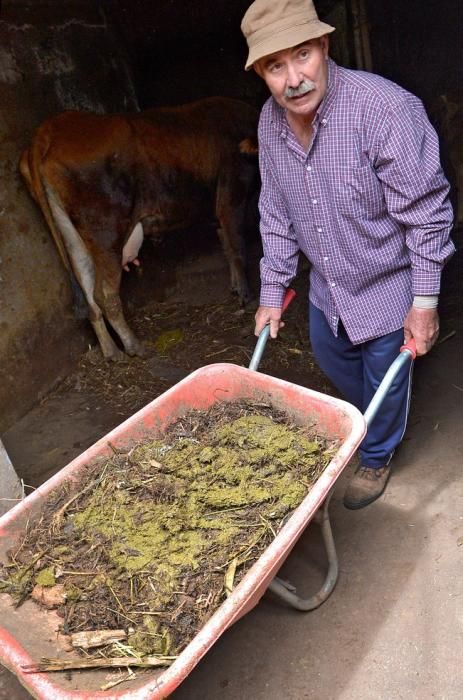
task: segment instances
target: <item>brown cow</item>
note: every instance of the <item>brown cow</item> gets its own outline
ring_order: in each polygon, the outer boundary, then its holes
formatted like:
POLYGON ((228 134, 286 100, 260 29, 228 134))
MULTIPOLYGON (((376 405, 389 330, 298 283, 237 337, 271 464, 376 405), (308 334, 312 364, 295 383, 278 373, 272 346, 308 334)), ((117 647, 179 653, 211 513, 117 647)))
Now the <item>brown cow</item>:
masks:
POLYGON ((256 150, 257 110, 237 99, 209 98, 178 107, 153 109, 129 115, 98 115, 82 112, 65 112, 47 120, 39 127, 29 148, 21 155, 20 170, 43 213, 65 265, 76 277, 88 302, 90 319, 105 357, 116 360, 123 356, 108 332, 105 319, 117 333, 128 355, 143 354, 143 347, 124 319, 119 292, 122 268, 135 259, 143 239, 143 221, 149 217, 150 233, 183 227, 201 214, 208 204, 214 212, 219 225, 218 232, 230 267, 232 288, 244 304, 249 295, 245 274, 242 233, 247 205, 255 187, 257 169, 256 150))

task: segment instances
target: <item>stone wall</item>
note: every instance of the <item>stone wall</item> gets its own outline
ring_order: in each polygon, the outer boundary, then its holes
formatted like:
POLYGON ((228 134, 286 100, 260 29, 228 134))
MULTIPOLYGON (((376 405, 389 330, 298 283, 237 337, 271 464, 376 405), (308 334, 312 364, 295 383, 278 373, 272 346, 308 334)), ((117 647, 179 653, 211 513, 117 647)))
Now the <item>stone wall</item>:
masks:
MULTIPOLYGON (((247 55, 247 46, 240 28, 241 20, 251 0, 171 0, 163 2, 149 2, 145 0, 113 0, 111 13, 129 53, 137 92, 142 108, 166 104, 177 104, 212 95, 224 95, 244 100, 259 107, 268 96, 266 87, 253 71, 245 72, 244 67, 247 55)), ((316 0, 315 4, 321 17, 336 26, 337 30, 331 37, 333 58, 346 65, 352 65, 351 40, 349 30, 348 0, 316 0)))
POLYGON ((125 55, 115 36, 99 3, 92 0, 36 0, 29 2, 18 0, 3 0, 0 18, 0 364, 1 368, 0 397, 0 433, 25 412, 68 370, 91 337, 86 323, 77 322, 72 313, 69 282, 41 215, 25 188, 18 172, 18 161, 34 130, 45 117, 66 109, 85 109, 101 112, 138 108, 125 55))
MULTIPOLYGON (((451 200, 456 212, 458 199, 463 198, 463 192, 457 190, 458 174, 454 165, 461 160, 462 147, 459 139, 449 139, 442 117, 442 103, 441 96, 445 95, 448 101, 455 103, 458 109, 459 129, 461 129, 461 116, 463 109, 463 62, 461 58, 462 46, 463 4, 461 0, 395 0, 384 1, 368 0, 367 5, 373 60, 373 70, 398 83, 418 96, 422 100, 439 135, 441 144, 441 157, 444 169, 452 187, 451 200)), ((462 234, 461 229, 456 235, 460 246, 462 234)))

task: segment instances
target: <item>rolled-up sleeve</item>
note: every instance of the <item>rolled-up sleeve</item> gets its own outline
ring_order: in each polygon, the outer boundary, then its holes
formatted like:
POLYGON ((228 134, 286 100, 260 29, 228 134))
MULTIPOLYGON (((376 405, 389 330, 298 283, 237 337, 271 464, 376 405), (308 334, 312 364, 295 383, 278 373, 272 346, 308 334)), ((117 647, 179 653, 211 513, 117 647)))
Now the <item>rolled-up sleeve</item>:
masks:
POLYGON ((264 306, 280 307, 283 302, 285 291, 294 277, 296 276, 299 256, 299 245, 290 220, 288 216, 285 201, 279 185, 273 173, 273 165, 264 145, 259 146, 259 158, 262 184, 259 202, 260 222, 260 227, 263 249, 263 256, 260 263, 261 287, 260 304, 264 306))
POLYGON ((412 279, 412 292, 416 295, 439 294, 442 268, 454 251, 454 246, 449 237, 453 222, 453 213, 449 198, 449 186, 440 164, 438 138, 426 115, 424 108, 417 98, 410 96, 398 103, 384 118, 383 127, 378 140, 378 150, 375 161, 376 173, 382 184, 389 215, 404 227, 405 243, 411 263, 412 279))

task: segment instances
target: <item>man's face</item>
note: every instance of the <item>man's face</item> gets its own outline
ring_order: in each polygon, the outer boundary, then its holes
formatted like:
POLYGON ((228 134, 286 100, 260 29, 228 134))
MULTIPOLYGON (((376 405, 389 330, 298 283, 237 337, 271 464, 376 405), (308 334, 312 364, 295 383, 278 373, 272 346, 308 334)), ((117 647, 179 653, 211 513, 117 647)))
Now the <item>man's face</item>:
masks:
POLYGON ((276 102, 286 109, 295 116, 306 116, 313 115, 322 101, 327 89, 328 68, 326 59, 328 55, 328 38, 324 36, 304 43, 292 48, 283 50, 262 58, 254 66, 257 73, 263 78, 276 102))

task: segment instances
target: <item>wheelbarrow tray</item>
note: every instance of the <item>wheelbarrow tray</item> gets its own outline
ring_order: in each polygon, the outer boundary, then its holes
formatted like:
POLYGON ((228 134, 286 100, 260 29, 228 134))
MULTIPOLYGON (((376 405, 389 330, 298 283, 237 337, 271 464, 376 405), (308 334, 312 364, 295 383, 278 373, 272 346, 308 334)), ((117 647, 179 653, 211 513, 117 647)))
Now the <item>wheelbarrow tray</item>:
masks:
POLYGON ((0 560, 6 561, 6 552, 15 545, 28 520, 33 522, 51 491, 70 480, 79 485, 80 475, 87 465, 112 454, 111 446, 126 449, 141 441, 161 436, 168 425, 191 409, 205 410, 217 402, 249 399, 269 403, 277 409, 285 410, 299 425, 311 425, 318 434, 339 441, 339 449, 307 495, 272 542, 253 565, 233 591, 206 623, 169 668, 137 671, 137 679, 102 692, 100 688, 108 679, 109 669, 46 673, 24 673, 22 666, 38 662, 43 657, 70 657, 57 633, 58 626, 62 621, 55 611, 45 611, 29 599, 16 610, 9 595, 0 594, 0 662, 12 671, 34 697, 45 700, 111 699, 142 700, 165 698, 176 689, 225 630, 256 605, 357 448, 366 431, 365 419, 358 410, 346 402, 282 380, 232 364, 221 363, 207 366, 195 371, 121 424, 76 458, 0 519, 0 560))

